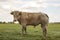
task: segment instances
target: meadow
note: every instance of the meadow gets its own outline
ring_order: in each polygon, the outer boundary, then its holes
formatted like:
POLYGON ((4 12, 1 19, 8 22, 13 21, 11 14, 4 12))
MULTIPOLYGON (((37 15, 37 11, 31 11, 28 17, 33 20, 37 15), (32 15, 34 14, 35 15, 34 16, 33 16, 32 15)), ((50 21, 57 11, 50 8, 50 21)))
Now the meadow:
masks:
MULTIPOLYGON (((42 30, 40 26, 41 25, 36 26, 35 28, 32 26, 27 26, 27 34, 23 36, 22 34, 21 36, 22 31, 20 30, 22 29, 21 25, 17 24, 0 24, 0 40, 42 40, 43 34, 42 30)), ((47 40, 60 40, 60 24, 49 24, 47 28, 48 32, 47 33, 47 40)))

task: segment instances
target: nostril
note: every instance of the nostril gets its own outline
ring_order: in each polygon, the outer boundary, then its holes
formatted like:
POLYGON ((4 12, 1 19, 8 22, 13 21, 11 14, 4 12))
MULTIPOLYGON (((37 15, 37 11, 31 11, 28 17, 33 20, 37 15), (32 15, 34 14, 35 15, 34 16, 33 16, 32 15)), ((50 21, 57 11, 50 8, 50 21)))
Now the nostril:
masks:
POLYGON ((15 22, 17 20, 12 20, 15 22))

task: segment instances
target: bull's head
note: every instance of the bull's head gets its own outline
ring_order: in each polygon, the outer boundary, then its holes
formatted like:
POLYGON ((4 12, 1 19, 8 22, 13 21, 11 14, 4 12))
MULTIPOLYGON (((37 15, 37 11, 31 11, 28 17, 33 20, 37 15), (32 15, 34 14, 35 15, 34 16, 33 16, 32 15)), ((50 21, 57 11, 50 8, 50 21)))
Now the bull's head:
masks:
POLYGON ((17 11, 13 11, 12 10, 11 15, 13 15, 14 19, 13 22, 17 21, 20 17, 21 13, 22 12, 17 11))

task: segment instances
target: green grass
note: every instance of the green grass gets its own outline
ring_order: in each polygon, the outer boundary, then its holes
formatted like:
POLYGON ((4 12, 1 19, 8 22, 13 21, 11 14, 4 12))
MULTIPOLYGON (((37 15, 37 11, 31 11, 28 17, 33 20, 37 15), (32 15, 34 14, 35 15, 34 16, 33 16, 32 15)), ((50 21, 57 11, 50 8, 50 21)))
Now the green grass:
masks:
MULTIPOLYGON (((22 31, 20 30, 22 29, 21 25, 17 24, 0 24, 0 40, 41 40, 43 36, 41 27, 39 26, 41 25, 36 26, 36 28, 35 28, 32 26, 27 26, 27 30, 28 34, 23 36, 22 34, 21 36, 22 31)), ((60 40, 60 24, 49 24, 47 28, 48 31, 47 36, 47 40, 60 40)))

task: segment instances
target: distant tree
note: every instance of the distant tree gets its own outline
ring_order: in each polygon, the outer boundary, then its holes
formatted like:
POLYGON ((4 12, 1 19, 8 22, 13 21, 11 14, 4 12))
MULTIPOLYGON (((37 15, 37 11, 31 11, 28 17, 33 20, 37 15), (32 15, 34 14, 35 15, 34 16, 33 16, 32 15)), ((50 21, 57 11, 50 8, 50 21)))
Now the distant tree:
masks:
POLYGON ((6 22, 1 22, 4 24, 6 24, 6 22))
POLYGON ((56 24, 60 24, 60 22, 55 22, 56 24))
POLYGON ((12 22, 1 22, 0 20, 0 24, 5 24, 9 23, 10 24, 15 24, 12 22))
POLYGON ((7 23, 13 24, 13 22, 9 22, 7 23))
POLYGON ((1 25, 3 23, 1 22, 0 22, 1 25))

